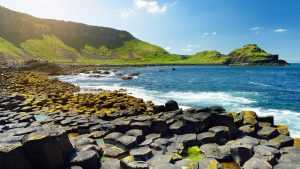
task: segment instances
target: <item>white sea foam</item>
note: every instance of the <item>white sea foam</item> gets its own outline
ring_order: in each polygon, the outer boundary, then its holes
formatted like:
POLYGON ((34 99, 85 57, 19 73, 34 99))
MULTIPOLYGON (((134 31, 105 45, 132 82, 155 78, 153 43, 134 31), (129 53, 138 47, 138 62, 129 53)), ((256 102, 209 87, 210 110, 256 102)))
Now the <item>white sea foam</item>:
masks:
POLYGON ((251 84, 265 87, 270 87, 272 86, 267 84, 254 82, 249 82, 249 84, 251 84))

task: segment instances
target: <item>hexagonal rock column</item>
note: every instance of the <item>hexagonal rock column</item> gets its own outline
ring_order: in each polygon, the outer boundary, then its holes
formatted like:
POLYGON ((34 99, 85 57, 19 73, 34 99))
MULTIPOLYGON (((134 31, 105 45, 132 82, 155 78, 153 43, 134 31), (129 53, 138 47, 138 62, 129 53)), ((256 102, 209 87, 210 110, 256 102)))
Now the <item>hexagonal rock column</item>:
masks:
POLYGON ((23 151, 21 143, 1 143, 0 146, 0 168, 7 169, 31 169, 31 166, 28 159, 27 158, 24 151, 23 151))
POLYGON ((31 165, 33 169, 57 169, 62 168, 64 167, 64 163, 63 154, 61 150, 60 145, 57 139, 57 137, 50 136, 48 132, 36 132, 30 134, 23 139, 23 144, 25 152, 30 161, 31 165))
POLYGON ((84 169, 99 169, 100 167, 100 160, 99 156, 95 151, 91 150, 86 150, 88 151, 80 151, 73 154, 70 158, 70 162, 72 165, 76 165, 82 167, 84 169))

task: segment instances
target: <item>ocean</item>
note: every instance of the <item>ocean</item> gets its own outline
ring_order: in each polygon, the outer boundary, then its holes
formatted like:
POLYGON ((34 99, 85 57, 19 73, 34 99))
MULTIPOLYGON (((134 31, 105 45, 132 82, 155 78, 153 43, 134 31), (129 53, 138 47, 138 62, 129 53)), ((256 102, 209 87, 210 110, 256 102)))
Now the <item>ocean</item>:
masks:
POLYGON ((90 77, 90 74, 84 74, 84 73, 73 75, 55 76, 60 80, 71 83, 78 86, 82 89, 98 89, 113 90, 126 89, 128 93, 136 97, 143 98, 145 101, 150 100, 157 104, 163 104, 168 100, 172 99, 177 101, 181 108, 186 108, 193 107, 193 108, 217 105, 223 106, 227 111, 238 112, 245 110, 253 110, 259 115, 275 115, 275 123, 288 125, 291 135, 295 137, 300 137, 300 64, 293 64, 290 66, 279 67, 259 66, 240 67, 238 66, 160 66, 138 67, 129 67, 118 69, 110 74, 100 78, 90 77), (121 72, 124 73, 139 73, 140 75, 130 80, 123 80, 114 75, 121 72))

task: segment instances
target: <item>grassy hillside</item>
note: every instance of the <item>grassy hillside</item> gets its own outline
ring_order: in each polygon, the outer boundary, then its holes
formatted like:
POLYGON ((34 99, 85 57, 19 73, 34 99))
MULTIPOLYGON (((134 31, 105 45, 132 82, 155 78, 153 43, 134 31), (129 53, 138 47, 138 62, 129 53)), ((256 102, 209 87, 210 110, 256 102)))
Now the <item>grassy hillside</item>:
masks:
POLYGON ((21 43, 21 47, 33 56, 40 59, 45 60, 52 62, 71 62, 76 60, 80 58, 80 55, 75 49, 64 44, 61 40, 54 36, 47 36, 45 34, 41 40, 37 39, 30 39, 23 43, 21 43))
POLYGON ((104 45, 112 49, 118 48, 122 45, 124 41, 129 41, 135 39, 131 34, 127 32, 105 27, 91 26, 79 23, 54 20, 46 19, 40 19, 26 14, 13 11, 3 7, 0 7, 0 37, 8 40, 16 46, 18 46, 22 43, 30 39, 41 39, 45 35, 54 35, 62 41, 69 46, 78 50, 82 48, 88 44, 94 47, 98 47, 104 45))
POLYGON ((11 43, 4 39, 0 37, 0 63, 15 62, 15 63, 23 61, 29 58, 25 55, 24 51, 23 51, 11 43))
POLYGON ((196 54, 189 57, 188 59, 184 60, 184 62, 194 64, 222 64, 226 61, 228 57, 225 55, 223 55, 217 51, 213 50, 214 51, 205 51, 197 53, 196 54))

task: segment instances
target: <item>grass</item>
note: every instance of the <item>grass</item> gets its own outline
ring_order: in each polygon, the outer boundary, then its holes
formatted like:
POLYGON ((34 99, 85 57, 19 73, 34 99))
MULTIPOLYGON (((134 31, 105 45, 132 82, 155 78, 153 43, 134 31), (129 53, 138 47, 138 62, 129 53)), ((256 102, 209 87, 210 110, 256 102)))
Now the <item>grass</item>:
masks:
POLYGON ((249 44, 247 45, 246 45, 241 48, 234 50, 231 53, 230 51, 229 57, 249 57, 251 61, 253 61, 266 60, 268 56, 272 55, 268 53, 257 46, 258 45, 253 44, 249 44))
POLYGON ((4 39, 0 37, 0 56, 1 56, 0 60, 10 61, 14 61, 18 62, 22 61, 27 58, 26 57, 23 51, 11 43, 4 39), (2 56, 1 54, 2 52, 2 56))
POLYGON ((80 55, 78 51, 73 48, 68 46, 61 41, 61 40, 56 37, 52 35, 53 36, 44 35, 42 39, 30 39, 23 43, 21 43, 21 47, 27 51, 33 56, 36 57, 52 62, 73 62, 79 58, 80 58, 80 55))
POLYGON ((222 64, 226 61, 228 57, 214 50, 215 51, 205 51, 197 53, 196 54, 191 56, 188 59, 184 60, 180 61, 184 63, 199 64, 222 64))

